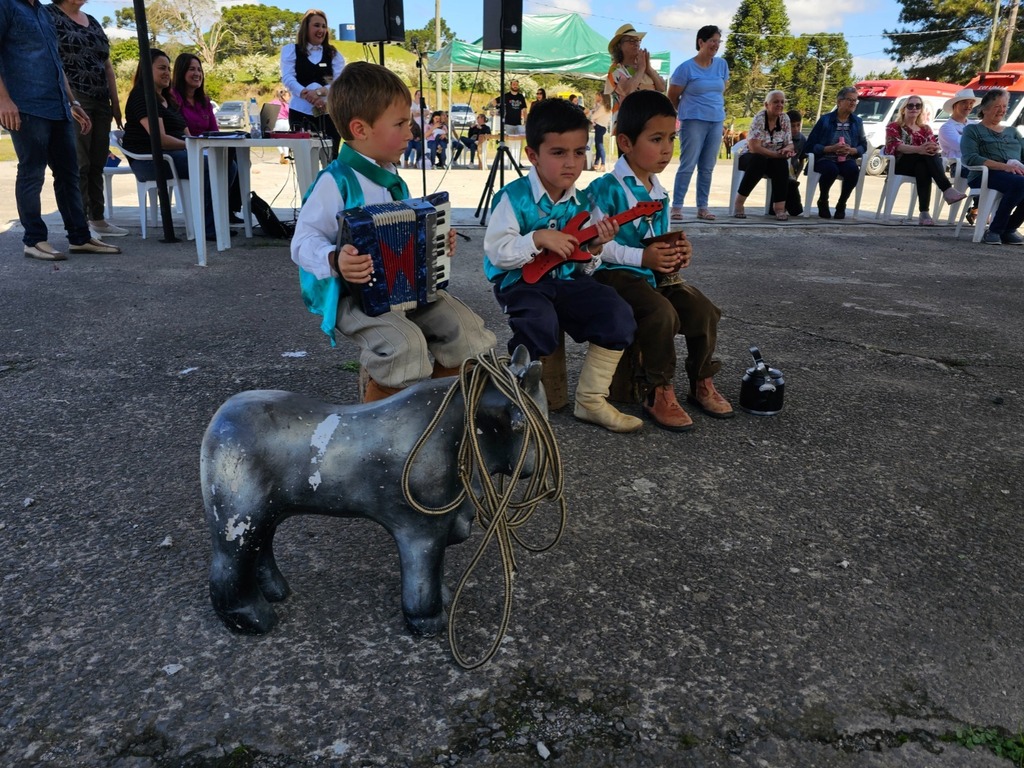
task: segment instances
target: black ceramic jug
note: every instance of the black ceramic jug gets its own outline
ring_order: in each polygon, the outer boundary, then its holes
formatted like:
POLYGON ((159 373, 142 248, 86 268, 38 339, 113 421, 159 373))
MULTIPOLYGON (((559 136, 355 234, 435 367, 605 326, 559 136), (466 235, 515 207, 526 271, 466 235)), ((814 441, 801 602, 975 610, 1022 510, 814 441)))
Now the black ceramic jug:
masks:
POLYGON ((782 372, 777 369, 769 367, 764 361, 758 348, 751 346, 750 351, 755 363, 754 367, 748 368, 743 376, 740 397, 740 408, 752 414, 765 416, 776 415, 783 407, 785 381, 782 372))

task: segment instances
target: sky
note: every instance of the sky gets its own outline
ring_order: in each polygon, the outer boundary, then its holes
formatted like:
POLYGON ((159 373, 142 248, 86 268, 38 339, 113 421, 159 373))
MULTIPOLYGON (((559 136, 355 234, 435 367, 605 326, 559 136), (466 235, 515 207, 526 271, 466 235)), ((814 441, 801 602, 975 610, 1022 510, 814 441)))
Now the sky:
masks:
MULTIPOLYGON (((647 34, 643 45, 652 52, 670 51, 672 68, 695 54, 695 33, 702 25, 718 25, 728 36, 728 28, 740 0, 722 0, 711 4, 702 0, 634 0, 623 5, 622 0, 523 0, 523 13, 537 15, 573 12, 580 13, 597 32, 609 38, 620 25, 628 23, 647 34)), ((854 75, 863 75, 873 70, 890 69, 895 63, 883 52, 887 42, 880 30, 897 28, 901 5, 895 0, 847 0, 835 3, 818 0, 785 0, 791 33, 840 32, 844 34, 854 62, 854 75)), ((471 41, 481 38, 483 0, 438 0, 442 16, 460 39, 471 41)), ((324 10, 334 30, 341 23, 355 21, 351 1, 312 0, 313 5, 283 0, 274 5, 301 12, 313 7, 324 10)), ((434 17, 436 0, 403 0, 407 29, 420 28, 434 17)), ((131 4, 130 0, 89 0, 83 10, 99 19, 131 4)))

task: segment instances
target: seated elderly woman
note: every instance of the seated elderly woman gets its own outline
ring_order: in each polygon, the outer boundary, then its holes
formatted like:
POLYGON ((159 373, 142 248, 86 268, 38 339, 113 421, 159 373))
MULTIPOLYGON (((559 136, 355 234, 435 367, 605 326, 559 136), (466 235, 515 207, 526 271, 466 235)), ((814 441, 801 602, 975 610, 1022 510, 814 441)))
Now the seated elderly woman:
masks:
MULTIPOLYGON (((1002 192, 1002 198, 981 241, 987 244, 1024 244, 1024 238, 1015 231, 1024 221, 1024 140, 1015 128, 1002 125, 1008 106, 1008 94, 1006 90, 995 88, 985 92, 979 107, 980 122, 965 126, 960 147, 963 160, 969 166, 984 166, 988 168, 988 187, 1002 192)), ((972 171, 969 183, 973 189, 980 185, 981 171, 972 171)))
POLYGON ((919 208, 919 224, 923 226, 934 226, 934 222, 930 215, 931 187, 932 180, 943 193, 945 201, 951 204, 963 199, 967 196, 954 189, 944 170, 940 157, 941 151, 936 137, 925 119, 923 98, 912 93, 900 109, 898 119, 887 126, 886 135, 885 153, 895 157, 895 170, 897 174, 915 177, 919 208))
POLYGON ((746 218, 744 207, 745 201, 758 182, 767 176, 772 182, 772 204, 776 219, 782 221, 790 219, 786 208, 789 174, 789 161, 795 154, 791 125, 786 110, 786 99, 783 91, 773 90, 767 94, 764 109, 754 116, 747 141, 746 151, 738 160, 740 169, 744 171, 734 203, 734 218, 746 218))
POLYGON ((836 179, 842 175, 841 193, 835 207, 834 219, 844 219, 848 198, 857 185, 860 171, 855 158, 864 156, 867 150, 867 143, 862 120, 854 111, 859 101, 856 87, 846 86, 838 92, 836 109, 820 117, 812 129, 806 144, 807 153, 814 155, 815 171, 819 173, 819 196, 817 203, 819 217, 826 219, 834 218, 829 206, 829 192, 836 179))

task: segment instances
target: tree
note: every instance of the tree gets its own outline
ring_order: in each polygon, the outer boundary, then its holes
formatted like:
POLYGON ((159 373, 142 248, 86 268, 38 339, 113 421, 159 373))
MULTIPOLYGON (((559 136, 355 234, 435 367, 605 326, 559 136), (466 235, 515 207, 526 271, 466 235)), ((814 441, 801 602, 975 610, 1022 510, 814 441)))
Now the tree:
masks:
POLYGON ((730 87, 727 95, 727 109, 735 110, 746 116, 758 111, 773 80, 776 71, 786 58, 791 46, 788 17, 783 0, 743 0, 733 18, 724 57, 730 69, 730 87))
POLYGON ((262 55, 277 56, 284 45, 295 41, 302 14, 269 5, 246 4, 224 7, 221 11, 221 22, 224 27, 231 30, 232 36, 222 47, 220 53, 225 56, 252 55, 262 55))
MULTIPOLYGON (((434 20, 430 20, 424 27, 417 29, 405 29, 405 41, 396 45, 412 52, 414 51, 413 41, 418 42, 420 52, 431 51, 435 49, 435 25, 434 20)), ((442 47, 455 40, 456 36, 442 16, 440 22, 442 47)))
POLYGON ((834 97, 842 86, 852 84, 851 67, 852 63, 845 37, 840 34, 823 34, 802 35, 793 40, 790 57, 777 68, 775 86, 786 93, 789 108, 797 109, 809 119, 814 120, 823 111, 829 111, 834 104, 834 97))
MULTIPOLYGON (((962 83, 974 77, 985 65, 992 25, 993 7, 991 0, 900 0, 902 7, 899 20, 903 26, 895 30, 886 30, 882 33, 890 40, 891 46, 885 49, 886 53, 910 65, 906 70, 908 77, 916 79, 926 78, 957 83, 962 83)), ((1002 42, 1009 37, 1008 59, 1019 61, 1024 57, 1024 40, 1015 39, 1013 26, 1006 22, 1013 0, 1005 0, 1000 13, 1000 21, 996 29, 996 56, 998 56, 1002 42)), ((989 66, 994 68, 997 63, 994 59, 989 66)))
POLYGON ((862 76, 857 76, 856 80, 901 80, 906 79, 905 73, 897 66, 893 66, 889 71, 875 71, 873 70, 862 76))
MULTIPOLYGON (((155 46, 159 39, 171 36, 175 30, 169 7, 158 0, 156 2, 146 6, 146 22, 150 43, 155 46)), ((126 7, 115 11, 116 26, 123 29, 136 30, 137 24, 134 7, 126 7)))

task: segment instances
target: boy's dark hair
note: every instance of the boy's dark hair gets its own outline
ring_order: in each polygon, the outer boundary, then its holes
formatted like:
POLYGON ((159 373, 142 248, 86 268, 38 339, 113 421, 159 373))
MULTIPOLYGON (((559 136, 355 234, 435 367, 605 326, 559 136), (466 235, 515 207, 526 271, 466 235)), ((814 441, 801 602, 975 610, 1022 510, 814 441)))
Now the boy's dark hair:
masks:
POLYGON ((802 115, 799 111, 794 109, 795 110, 789 110, 786 114, 792 124, 797 122, 802 123, 803 121, 802 115))
POLYGON ((349 141, 353 138, 349 126, 350 120, 361 119, 373 124, 394 102, 402 102, 411 109, 411 94, 405 83, 392 71, 380 65, 367 62, 354 62, 345 66, 330 88, 327 105, 329 114, 342 138, 349 141))
POLYGON ((677 112, 665 94, 652 90, 631 92, 622 102, 617 113, 616 124, 617 134, 627 136, 631 142, 636 142, 651 118, 662 116, 676 118, 677 112))
POLYGON ((721 31, 716 25, 706 25, 699 29, 696 35, 696 50, 700 51, 700 44, 709 40, 716 34, 721 35, 721 31))
POLYGON ((563 98, 547 98, 536 103, 530 112, 525 127, 526 144, 535 151, 539 150, 547 133, 564 133, 580 130, 589 133, 590 121, 580 109, 563 98))

